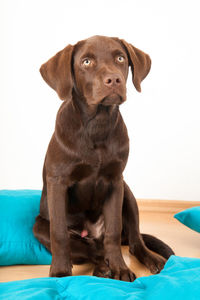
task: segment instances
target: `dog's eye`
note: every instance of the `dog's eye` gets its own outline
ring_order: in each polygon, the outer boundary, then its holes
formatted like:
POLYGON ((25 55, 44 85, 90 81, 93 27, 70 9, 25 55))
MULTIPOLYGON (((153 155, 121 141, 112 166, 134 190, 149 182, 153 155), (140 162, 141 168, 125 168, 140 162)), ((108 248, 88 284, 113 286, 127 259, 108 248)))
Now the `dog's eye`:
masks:
POLYGON ((84 59, 83 62, 84 67, 85 66, 89 66, 91 64, 91 60, 87 59, 84 59))
POLYGON ((124 62, 124 57, 122 56, 118 56, 117 59, 117 61, 121 63, 124 62))

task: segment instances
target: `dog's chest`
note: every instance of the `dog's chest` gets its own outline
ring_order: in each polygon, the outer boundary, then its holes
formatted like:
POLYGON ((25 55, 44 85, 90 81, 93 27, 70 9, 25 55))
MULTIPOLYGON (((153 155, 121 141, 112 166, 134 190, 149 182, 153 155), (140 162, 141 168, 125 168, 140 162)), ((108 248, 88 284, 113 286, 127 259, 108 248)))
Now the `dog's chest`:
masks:
POLYGON ((118 108, 113 108, 113 112, 110 116, 107 108, 99 105, 97 115, 87 123, 80 144, 81 150, 80 161, 72 166, 71 175, 71 180, 73 181, 80 182, 85 180, 90 177, 96 178, 97 179, 102 178, 109 182, 118 178, 122 173, 128 157, 128 138, 126 130, 124 130, 123 122, 120 118, 120 114, 118 112, 118 108))
POLYGON ((113 160, 109 161, 101 160, 97 166, 86 164, 81 164, 76 166, 72 172, 74 184, 69 188, 69 196, 72 210, 80 209, 80 211, 84 211, 88 209, 97 210, 102 206, 102 202, 107 198, 112 186, 112 182, 121 176, 122 170, 122 166, 120 160, 113 160))
POLYGON ((119 159, 121 158, 115 154, 111 151, 109 151, 108 147, 101 147, 94 149, 90 154, 90 156, 87 161, 82 161, 73 166, 72 171, 71 169, 70 179, 74 182, 81 182, 86 180, 91 177, 95 179, 103 178, 104 180, 109 181, 117 179, 122 173, 124 164, 123 160, 119 159))

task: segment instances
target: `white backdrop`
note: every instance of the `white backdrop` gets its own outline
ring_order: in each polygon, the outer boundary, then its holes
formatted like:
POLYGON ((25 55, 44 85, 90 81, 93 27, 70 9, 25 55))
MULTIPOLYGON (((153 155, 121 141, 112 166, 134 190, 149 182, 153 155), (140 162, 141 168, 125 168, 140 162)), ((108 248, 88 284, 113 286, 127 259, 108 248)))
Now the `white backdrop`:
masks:
POLYGON ((150 55, 152 60, 152 70, 142 84, 142 92, 140 95, 133 87, 130 75, 128 81, 128 101, 121 106, 121 111, 128 129, 130 141, 130 154, 124 176, 137 198, 153 198, 187 200, 200 200, 200 46, 199 38, 200 34, 199 1, 170 0, 166 1, 154 0, 127 1, 109 0, 94 1, 84 0, 63 1, 37 0, 0 0, 0 29, 1 33, 0 78, 0 188, 33 188, 42 189, 42 169, 45 153, 54 128, 56 114, 61 102, 54 91, 49 88, 39 74, 39 66, 69 43, 73 44, 80 40, 96 34, 123 38, 150 55))

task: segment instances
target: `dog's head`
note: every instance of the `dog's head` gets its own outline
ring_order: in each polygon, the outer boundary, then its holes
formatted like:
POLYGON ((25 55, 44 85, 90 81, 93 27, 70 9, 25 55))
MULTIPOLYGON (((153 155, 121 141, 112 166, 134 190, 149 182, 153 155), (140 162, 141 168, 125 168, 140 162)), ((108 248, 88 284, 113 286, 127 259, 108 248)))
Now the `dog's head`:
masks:
POLYGON ((131 66, 133 83, 137 91, 141 92, 141 81, 148 75, 151 65, 151 61, 149 56, 125 41, 117 38, 112 38, 101 36, 95 36, 88 39, 78 42, 75 46, 69 45, 54 56, 41 66, 40 71, 43 78, 58 94, 61 99, 64 100, 71 99, 72 89, 74 88, 77 93, 86 101, 88 105, 96 105, 101 104, 105 105, 120 104, 126 100, 126 81, 127 79, 129 66, 131 66))

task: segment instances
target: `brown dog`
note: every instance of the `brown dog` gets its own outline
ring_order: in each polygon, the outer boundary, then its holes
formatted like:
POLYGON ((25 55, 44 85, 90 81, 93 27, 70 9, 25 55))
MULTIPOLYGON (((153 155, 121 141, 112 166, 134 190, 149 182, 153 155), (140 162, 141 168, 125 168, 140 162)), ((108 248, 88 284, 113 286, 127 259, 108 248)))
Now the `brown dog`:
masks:
POLYGON ((160 272, 166 261, 173 252, 166 244, 152 236, 140 234, 138 210, 135 198, 123 178, 122 174, 127 162, 129 150, 129 141, 126 127, 119 111, 119 105, 126 100, 126 83, 129 66, 131 66, 134 85, 137 91, 141 91, 140 83, 147 75, 150 69, 151 61, 148 55, 123 40, 100 36, 95 36, 73 45, 69 45, 41 66, 40 72, 45 81, 56 91, 63 102, 57 114, 55 130, 49 145, 45 160, 43 171, 43 188, 40 207, 40 214, 37 218, 33 230, 36 237, 52 254, 52 262, 50 270, 50 276, 67 276, 72 274, 72 263, 92 262, 95 264, 94 275, 130 281, 135 280, 135 275, 127 267, 121 254, 121 244, 129 245, 130 252, 134 255, 154 273, 160 272), (163 256, 154 255, 150 250, 157 252, 163 256))

